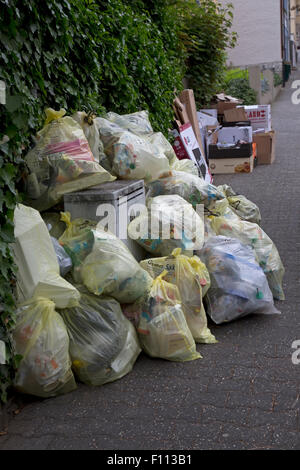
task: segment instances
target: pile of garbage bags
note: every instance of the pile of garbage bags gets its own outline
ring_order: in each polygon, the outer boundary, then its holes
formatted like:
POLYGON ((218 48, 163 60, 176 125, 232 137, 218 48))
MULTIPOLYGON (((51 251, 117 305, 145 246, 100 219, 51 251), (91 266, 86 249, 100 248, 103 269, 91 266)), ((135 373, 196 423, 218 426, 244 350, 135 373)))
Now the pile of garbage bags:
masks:
POLYGON ((26 205, 18 204, 14 213, 15 241, 12 248, 17 271, 15 293, 17 304, 16 322, 12 335, 15 352, 22 356, 14 384, 20 392, 43 397, 51 397, 74 390, 78 381, 91 386, 100 386, 121 378, 131 371, 141 351, 153 358, 182 362, 202 359, 197 345, 214 345, 217 341, 212 326, 234 321, 251 314, 279 314, 273 300, 284 300, 283 282, 284 268, 275 245, 260 226, 261 214, 256 204, 226 185, 216 187, 202 179, 195 164, 190 160, 178 160, 171 145, 162 133, 153 131, 147 112, 142 111, 122 116, 111 112, 102 117, 81 111, 65 117, 65 110, 55 111, 48 108, 44 128, 36 135, 35 144, 25 158, 28 171, 25 183, 26 205), (146 186, 146 207, 128 223, 128 236, 144 248, 145 258, 138 262, 125 243, 94 220, 79 218, 72 220, 70 213, 61 211, 62 196, 67 193, 117 179, 143 179, 146 186))

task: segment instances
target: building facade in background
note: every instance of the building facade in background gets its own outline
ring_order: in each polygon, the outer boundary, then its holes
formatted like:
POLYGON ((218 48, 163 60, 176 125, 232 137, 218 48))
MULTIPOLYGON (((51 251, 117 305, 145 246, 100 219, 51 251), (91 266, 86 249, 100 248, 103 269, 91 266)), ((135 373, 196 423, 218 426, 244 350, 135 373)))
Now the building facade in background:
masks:
MULTIPOLYGON (((275 69, 278 72, 285 72, 285 67, 289 70, 294 64, 295 56, 297 32, 300 40, 300 15, 298 15, 298 10, 300 13, 300 0, 231 0, 234 6, 234 17, 232 29, 238 33, 238 39, 236 47, 228 52, 228 65, 234 67, 246 67, 259 65, 265 68, 275 69), (296 25, 296 18, 299 18, 298 29, 296 25), (294 46, 290 43, 294 41, 294 46)), ((228 0, 223 0, 224 4, 228 3, 228 0)))
POLYGON ((291 14, 291 33, 293 36, 296 42, 297 46, 297 48, 300 48, 300 0, 290 0, 291 14))

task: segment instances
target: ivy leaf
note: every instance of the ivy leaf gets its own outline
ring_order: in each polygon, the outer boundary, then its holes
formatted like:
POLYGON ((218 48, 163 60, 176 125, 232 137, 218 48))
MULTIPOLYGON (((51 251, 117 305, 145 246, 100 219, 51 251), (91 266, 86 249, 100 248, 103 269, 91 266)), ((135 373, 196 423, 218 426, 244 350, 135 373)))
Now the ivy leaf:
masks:
POLYGON ((22 97, 20 96, 11 96, 7 95, 6 98, 6 106, 7 110, 9 113, 13 113, 22 106, 22 97))
MULTIPOLYGON (((14 228, 12 224, 8 223, 5 223, 1 228, 0 236, 3 240, 4 241, 8 243, 12 243, 15 241, 14 236, 14 228)), ((5 266, 2 261, 2 263, 1 270, 5 266)), ((10 267, 8 264, 7 268, 9 269, 10 267)))

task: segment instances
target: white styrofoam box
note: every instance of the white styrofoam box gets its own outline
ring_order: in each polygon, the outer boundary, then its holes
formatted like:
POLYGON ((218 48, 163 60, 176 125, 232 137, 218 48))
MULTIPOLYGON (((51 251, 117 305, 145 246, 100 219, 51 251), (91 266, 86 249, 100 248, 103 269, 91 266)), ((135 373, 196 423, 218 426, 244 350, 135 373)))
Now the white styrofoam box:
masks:
POLYGON ((271 109, 271 105, 254 105, 250 106, 243 106, 247 115, 248 119, 251 123, 253 130, 264 129, 264 132, 269 132, 272 130, 271 109))
POLYGON ((130 214, 130 209, 134 205, 138 204, 145 207, 145 189, 143 180, 118 180, 101 184, 82 191, 75 192, 64 195, 64 210, 71 213, 71 218, 82 218, 99 221, 105 228, 105 226, 124 242, 138 261, 146 257, 145 252, 137 243, 129 238, 127 234, 127 226, 134 216, 130 214))
POLYGON ((242 141, 248 143, 252 143, 253 141, 253 136, 252 127, 250 126, 245 126, 243 127, 224 127, 218 131, 218 141, 219 143, 230 144, 234 144, 240 141, 242 141))

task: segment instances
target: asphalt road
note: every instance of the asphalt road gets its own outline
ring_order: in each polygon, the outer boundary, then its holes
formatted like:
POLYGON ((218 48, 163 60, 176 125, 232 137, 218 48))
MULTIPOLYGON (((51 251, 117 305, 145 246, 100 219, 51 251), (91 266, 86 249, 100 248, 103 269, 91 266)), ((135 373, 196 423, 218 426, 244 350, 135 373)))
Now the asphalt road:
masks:
MULTIPOLYGON (((233 449, 300 449, 299 411, 300 407, 300 365, 292 365, 292 343, 300 338, 299 304, 300 280, 300 223, 299 212, 300 190, 300 107, 291 103, 292 90, 289 84, 273 106, 273 125, 278 134, 276 162, 270 166, 260 166, 250 175, 217 176, 216 184, 227 183, 259 205, 263 219, 262 226, 277 245, 287 271, 284 284, 287 300, 277 304, 282 316, 250 316, 240 321, 211 329, 220 342, 216 345, 198 346, 204 359, 183 364, 151 359, 141 354, 132 372, 119 381, 95 389, 80 384, 76 392, 48 400, 33 399, 9 422, 7 434, 0 437, 0 449, 136 449, 164 450, 233 449)), ((295 73, 292 79, 300 79, 300 73, 295 73)))

